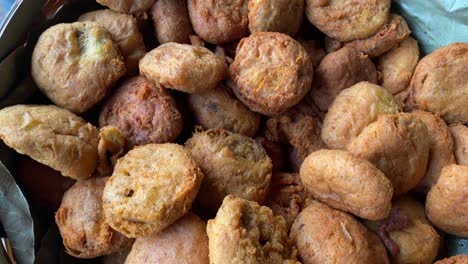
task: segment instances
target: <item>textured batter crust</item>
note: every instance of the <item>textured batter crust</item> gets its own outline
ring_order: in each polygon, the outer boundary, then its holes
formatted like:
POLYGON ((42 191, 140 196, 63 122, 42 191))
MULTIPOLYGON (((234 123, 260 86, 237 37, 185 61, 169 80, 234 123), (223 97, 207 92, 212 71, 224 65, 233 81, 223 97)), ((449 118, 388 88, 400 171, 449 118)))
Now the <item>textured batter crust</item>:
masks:
POLYGON ((189 36, 193 34, 193 29, 188 15, 187 2, 186 0, 156 0, 151 10, 151 13, 156 36, 159 43, 162 44, 170 42, 189 43, 189 36))
POLYGON ((449 129, 453 138, 454 144, 454 153, 457 163, 457 164, 461 165, 468 166, 468 129, 466 126, 459 124, 455 125, 453 125, 449 126, 449 129))
POLYGON ((281 32, 293 36, 297 33, 302 22, 304 9, 304 0, 249 0, 248 11, 249 28, 250 32, 281 32))
POLYGON ((107 7, 116 12, 123 13, 138 15, 144 12, 150 8, 153 4, 155 0, 96 0, 96 2, 107 7))
POLYGON ((464 264, 468 263, 468 255, 460 254, 461 255, 457 255, 447 258, 445 258, 434 263, 435 264, 464 264))

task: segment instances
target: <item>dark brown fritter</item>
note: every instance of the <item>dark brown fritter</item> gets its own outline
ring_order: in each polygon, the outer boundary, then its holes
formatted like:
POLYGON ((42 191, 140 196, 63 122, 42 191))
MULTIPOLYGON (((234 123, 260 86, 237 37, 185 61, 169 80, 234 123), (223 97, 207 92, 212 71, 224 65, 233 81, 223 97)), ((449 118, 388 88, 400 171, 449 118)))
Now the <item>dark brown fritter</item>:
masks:
POLYGON ((162 44, 169 42, 189 43, 189 36, 194 33, 188 14, 187 5, 187 1, 183 0, 156 0, 151 10, 151 13, 156 36, 159 43, 162 44))

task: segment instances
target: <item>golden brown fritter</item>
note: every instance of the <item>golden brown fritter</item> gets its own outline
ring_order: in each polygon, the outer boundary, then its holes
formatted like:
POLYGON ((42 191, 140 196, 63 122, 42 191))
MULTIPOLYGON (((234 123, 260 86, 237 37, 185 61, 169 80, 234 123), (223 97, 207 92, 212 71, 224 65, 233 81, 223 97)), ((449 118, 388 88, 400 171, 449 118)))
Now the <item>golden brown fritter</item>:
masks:
POLYGON ((103 201, 104 212, 109 225, 128 237, 135 237, 146 236, 160 232, 188 212, 196 196, 203 178, 203 175, 195 161, 184 147, 176 144, 165 143, 167 144, 149 144, 134 148, 118 161, 110 178, 107 182, 104 190, 103 201))
POLYGON ((241 40, 237 48, 237 52, 234 61, 229 68, 231 76, 238 86, 234 87, 234 92, 238 98, 252 110, 267 115, 275 115, 283 113, 296 104, 304 97, 309 90, 312 80, 313 69, 312 63, 305 49, 296 41, 283 33, 265 32, 253 33, 248 37, 241 40))
POLYGON ((353 214, 365 219, 374 220, 382 219, 388 216, 391 208, 391 201, 393 193, 393 189, 391 183, 379 169, 366 160, 352 156, 350 153, 340 150, 326 150, 322 149, 312 153, 305 159, 300 169, 301 182, 314 198, 323 202, 333 207, 353 214))
POLYGON ((96 167, 98 151, 99 132, 94 126, 67 110, 51 105, 35 106, 37 105, 16 105, 0 110, 0 138, 10 147, 14 149, 18 152, 29 156, 35 160, 52 168, 58 171, 63 175, 75 179, 82 179, 90 177, 96 167))
POLYGON ((220 129, 212 129, 205 131, 200 131, 195 134, 184 144, 199 165, 205 177, 197 198, 200 202, 201 206, 214 212, 219 208, 225 196, 231 194, 246 199, 258 202, 263 203, 270 184, 272 169, 272 163, 262 146, 251 138, 238 134, 233 133, 220 129))
POLYGON ((110 33, 104 28, 93 22, 76 22, 71 24, 58 24, 49 28, 41 34, 32 54, 31 63, 31 74, 38 87, 50 100, 59 106, 77 113, 85 112, 102 99, 115 82, 126 73, 126 68, 118 47, 114 42, 110 33))
POLYGON ((189 36, 193 34, 193 29, 188 14, 187 1, 183 0, 156 0, 151 10, 151 13, 156 37, 159 43, 162 44, 170 42, 185 43, 189 43, 189 36))
POLYGON ((228 70, 226 63, 221 59, 209 50, 203 47, 176 43, 167 43, 157 47, 145 55, 140 61, 140 73, 149 80, 155 83, 159 83, 167 88, 173 89, 188 93, 197 93, 212 89, 222 80, 226 77, 228 70))
POLYGON ((95 178, 78 181, 65 193, 60 207, 55 214, 55 219, 60 231, 67 253, 78 258, 93 258, 115 252, 128 246, 132 241, 111 228, 105 219, 102 204, 102 196, 104 187, 108 177, 103 178, 95 178))
POLYGON ((468 43, 453 43, 449 45, 436 50, 422 59, 416 67, 410 86, 410 96, 407 103, 409 108, 423 110, 439 114, 447 123, 468 123, 468 88, 468 58, 468 43))
POLYGON ((221 44, 231 42, 242 38, 249 35, 248 24, 248 0, 227 0, 223 1, 201 0, 188 0, 188 8, 190 19, 196 34, 206 41, 213 44, 221 44))
POLYGON ((465 126, 461 124, 456 124, 458 125, 453 125, 449 126, 449 129, 453 138, 454 144, 454 153, 456 160, 457 164, 461 165, 468 166, 468 128, 465 126))
POLYGON ((451 257, 440 260, 434 263, 435 264, 467 264, 468 262, 468 255, 462 254, 458 255, 456 255, 451 257))
POLYGON ((287 34, 293 37, 298 31, 303 19, 304 5, 304 0, 250 0, 248 6, 248 14, 249 28, 250 32, 278 32, 287 34))
POLYGON ((463 237, 468 237, 468 187, 468 166, 451 164, 443 168, 440 176, 436 184, 431 189, 427 196, 426 203, 426 214, 429 220, 437 227, 450 234, 463 237))
POLYGON ((138 15, 144 12, 150 8, 153 4, 155 0, 96 0, 96 2, 109 8, 114 11, 121 13, 124 13, 138 15))
POLYGON ((303 210, 296 219, 292 227, 290 236, 292 241, 297 248, 300 260, 305 264, 313 264, 317 263, 324 264, 346 263, 353 264, 388 264, 389 262, 384 246, 378 238, 363 225, 351 216, 345 213, 330 207, 317 201, 312 201, 310 205, 303 210))
POLYGON ((182 118, 174 100, 167 89, 158 84, 152 83, 143 77, 137 76, 126 80, 105 103, 100 113, 99 122, 101 127, 109 125, 119 128, 125 136, 127 148, 131 148, 137 145, 142 145, 150 143, 163 143, 175 141, 182 129, 182 118))
POLYGON ((326 112, 337 95, 343 90, 352 86, 353 85, 362 81, 367 81, 371 83, 377 83, 377 72, 375 66, 368 56, 352 48, 344 47, 335 52, 330 53, 323 58, 318 67, 314 72, 314 79, 310 93, 315 105, 322 111, 326 112))
POLYGON ((244 264, 267 263, 275 264, 290 263, 295 263, 295 250, 291 248, 288 236, 285 220, 280 216, 274 216, 271 210, 267 207, 258 205, 257 203, 239 198, 235 196, 229 195, 223 201, 222 205, 214 219, 208 221, 207 227, 207 231, 209 239, 209 248, 210 262, 220 264, 244 264))
POLYGON ((102 176, 106 176, 111 175, 118 158, 120 158, 125 152, 125 136, 120 129, 112 126, 103 126, 99 131, 98 156, 97 166, 96 171, 94 175, 102 176))
POLYGON ((206 231, 206 223, 202 221, 199 217, 191 213, 188 213, 168 227, 159 233, 144 237, 137 238, 126 260, 125 264, 140 264, 147 263, 170 264, 176 263, 185 264, 209 264, 208 241, 208 237, 206 231))

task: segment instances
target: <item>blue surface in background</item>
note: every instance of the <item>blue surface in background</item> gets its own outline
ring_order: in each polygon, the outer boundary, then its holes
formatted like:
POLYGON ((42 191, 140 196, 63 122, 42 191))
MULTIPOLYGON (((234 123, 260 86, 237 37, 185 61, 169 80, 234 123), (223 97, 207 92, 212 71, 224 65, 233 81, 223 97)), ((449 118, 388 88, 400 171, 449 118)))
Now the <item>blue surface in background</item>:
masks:
POLYGON ((0 0, 0 28, 3 24, 4 20, 12 6, 15 1, 16 0, 0 0))

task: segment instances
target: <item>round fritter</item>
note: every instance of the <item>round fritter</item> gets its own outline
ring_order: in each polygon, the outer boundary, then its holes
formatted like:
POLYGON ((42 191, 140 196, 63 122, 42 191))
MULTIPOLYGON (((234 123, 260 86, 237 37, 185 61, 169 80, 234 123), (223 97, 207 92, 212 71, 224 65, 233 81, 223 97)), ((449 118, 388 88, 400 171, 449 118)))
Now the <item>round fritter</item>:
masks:
POLYGON ((208 247, 208 237, 206 231, 206 224, 197 216, 189 212, 170 226, 159 233, 144 237, 137 238, 133 246, 131 251, 126 260, 125 264, 138 264, 147 263, 170 264, 176 263, 185 264, 209 264, 208 247))
POLYGON ((427 196, 426 203, 426 214, 429 220, 436 226, 448 233, 462 237, 468 237, 468 187, 468 166, 456 165, 452 164, 443 168, 438 181, 431 189, 427 196))
POLYGON ((411 114, 419 118, 427 127, 429 139, 429 158, 425 175, 423 179, 419 182, 418 187, 421 187, 425 194, 436 182, 440 175, 442 168, 450 164, 455 164, 454 149, 454 144, 453 139, 447 126, 443 120, 437 115, 427 112, 419 110, 415 110, 411 114))
POLYGON ((459 124, 455 125, 453 125, 449 126, 449 129, 453 138, 454 144, 454 153, 456 160, 457 164, 461 165, 468 166, 468 129, 466 126, 459 124))
POLYGON ((93 258, 115 252, 128 246, 133 241, 126 237, 111 228, 105 220, 102 205, 102 196, 104 187, 108 177, 96 178, 78 181, 64 194, 61 205, 55 215, 55 219, 63 239, 63 243, 68 254, 80 258, 93 258))
POLYGON ((302 22, 304 9, 304 0, 250 0, 248 6, 248 14, 249 28, 250 32, 281 32, 292 36, 296 34, 302 22))
POLYGON ((390 14, 389 18, 387 23, 380 28, 376 33, 369 37, 364 39, 358 39, 348 42, 343 45, 346 47, 351 47, 357 50, 366 54, 370 57, 373 58, 381 55, 388 51, 394 47, 409 36, 411 32, 404 18, 398 15, 394 14, 390 14))
POLYGON ((237 47, 237 51, 234 62, 230 66, 230 72, 237 85, 234 90, 237 97, 252 110, 267 115, 275 115, 283 113, 296 104, 304 97, 309 90, 312 82, 313 69, 312 63, 305 49, 296 41, 290 37, 281 33, 267 32, 258 32, 251 35, 247 38, 242 39, 237 47))
POLYGON ((305 0, 306 5, 305 12, 310 22, 316 26, 319 30, 323 32, 328 36, 343 42, 347 42, 356 39, 361 39, 369 37, 374 34, 386 23, 389 16, 389 12, 391 0, 363 0, 359 1, 339 0, 334 1, 312 0, 305 0))
POLYGON ((426 126, 418 117, 407 113, 380 115, 376 121, 368 125, 348 146, 348 151, 355 156, 369 161, 385 174, 386 177, 392 182, 394 189, 394 195, 399 195, 407 192, 415 187, 421 180, 425 174, 429 158, 430 140, 426 126))
POLYGON ((462 254, 458 255, 457 255, 434 262, 434 264, 467 264, 468 262, 468 255, 462 254))
POLYGON ((303 264, 313 264, 317 263, 324 264, 347 263, 372 264, 376 263, 383 264, 388 264, 389 262, 384 246, 377 236, 368 230, 359 222, 351 216, 343 212, 333 209, 328 206, 317 201, 312 201, 310 205, 303 210, 296 219, 292 227, 290 236, 293 243, 297 248, 299 256, 303 264))
POLYGON ((201 0, 188 0, 188 8, 190 19, 196 34, 206 41, 213 44, 221 44, 231 42, 242 38, 249 34, 248 25, 248 0, 227 0, 223 1, 201 0))
POLYGON ((392 263, 399 264, 413 263, 426 264, 432 264, 438 253, 440 241, 440 237, 437 232, 428 221, 426 218, 423 205, 409 197, 403 196, 393 202, 392 210, 389 217, 381 221, 375 222, 368 221, 366 225, 375 232, 383 242, 386 247, 392 261, 392 263))
POLYGON ((60 106, 76 113, 82 113, 89 109, 104 97, 112 85, 127 72, 118 47, 114 42, 110 33, 104 28, 93 22, 76 22, 71 24, 59 24, 51 27, 42 33, 34 49, 31 60, 31 74, 38 87, 51 101, 60 106))
POLYGON ((417 65, 410 85, 411 89, 408 103, 410 108, 424 110, 435 113, 439 113, 444 120, 449 123, 458 123, 456 122, 468 123, 468 88, 468 43, 454 43, 436 50, 422 59, 417 65))
POLYGON ((347 145, 355 138, 356 138, 367 125, 373 122, 382 114, 392 114, 400 112, 400 107, 389 92, 385 89, 377 85, 367 82, 360 82, 340 92, 333 102, 324 118, 321 134, 322 139, 329 148, 338 149, 346 149, 347 145))
POLYGON ((215 88, 202 93, 192 94, 188 94, 188 104, 195 118, 195 123, 202 125, 205 128, 221 128, 235 133, 239 133, 251 137, 255 135, 258 129, 260 121, 260 116, 256 113, 251 111, 236 98, 232 93, 230 89, 222 84, 220 84, 215 88))
POLYGON ((281 216, 274 216, 271 210, 267 207, 258 205, 257 203, 239 198, 235 196, 229 195, 223 201, 222 205, 214 219, 208 221, 207 227, 207 231, 209 239, 209 255, 211 263, 224 264, 244 264, 267 263, 275 264, 288 263, 294 263, 295 257, 294 251, 291 249, 285 221, 281 216))
POLYGON ((119 128, 125 136, 127 146, 130 148, 137 145, 143 145, 149 143, 158 143, 173 142, 182 130, 182 118, 177 108, 174 100, 167 89, 158 84, 153 83, 140 76, 131 78, 125 81, 106 102, 101 110, 99 121, 101 127, 109 125, 119 128))
POLYGON ((121 13, 133 14, 137 15, 142 13, 150 8, 153 4, 155 0, 96 0, 96 2, 111 9, 112 10, 121 13))
POLYGON ((195 133, 186 143, 185 145, 199 165, 205 176, 204 180, 197 198, 200 202, 201 206, 215 212, 221 204, 225 196, 232 194, 242 198, 258 202, 263 203, 270 184, 272 169, 272 163, 262 146, 251 138, 238 134, 233 133, 220 129, 211 129, 209 130, 195 133))
POLYGON ((204 47, 185 44, 173 43, 167 43, 157 47, 145 55, 140 61, 140 73, 155 83, 159 83, 166 87, 188 93, 199 93, 214 88, 227 74, 228 69, 225 61, 220 58, 204 47))
POLYGON ((156 0, 151 10, 152 18, 156 36, 159 43, 162 44, 170 42, 189 43, 189 36, 193 34, 193 29, 188 15, 187 4, 187 0, 156 0))
POLYGON ((150 144, 134 148, 123 157, 119 159, 114 169, 113 174, 107 182, 103 193, 103 206, 106 219, 112 227, 128 237, 138 237, 160 232, 188 212, 196 196, 203 178, 201 171, 189 152, 179 145, 167 143, 165 144, 150 144))
POLYGON ((327 150, 323 149, 312 153, 305 159, 300 169, 300 174, 301 180, 304 186, 311 194, 315 198, 333 207, 353 214, 365 219, 374 220, 382 219, 388 216, 391 208, 391 201, 393 193, 393 188, 390 182, 381 171, 369 162, 363 159, 352 156, 350 153, 340 150, 327 150))
POLYGON ((379 74, 379 82, 381 86, 385 88, 394 95, 399 93, 408 88, 415 68, 419 60, 419 52, 418 43, 413 37, 408 37, 382 56, 378 58, 377 67, 379 74))
POLYGON ((15 105, 0 110, 0 138, 10 147, 14 149, 18 152, 29 156, 33 159, 58 171, 63 175, 75 179, 82 179, 90 177, 96 167, 99 132, 94 126, 72 113, 64 109, 51 105, 44 106, 28 105, 15 105))
POLYGON ((352 48, 345 47, 340 49, 325 56, 318 67, 314 72, 314 79, 310 93, 311 96, 315 104, 321 111, 326 112, 337 95, 343 90, 350 87, 355 84, 362 81, 367 81, 373 83, 377 83, 377 71, 372 61, 364 54, 359 52, 352 48))

